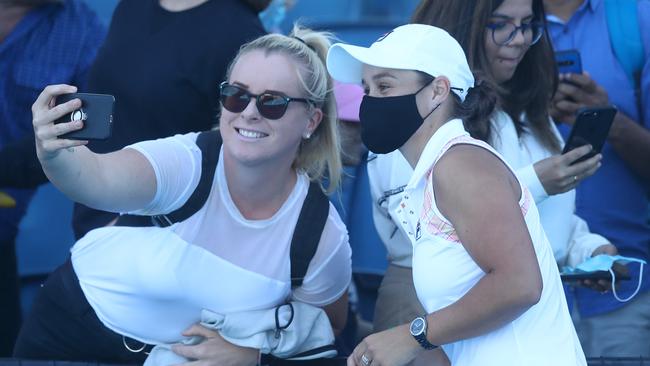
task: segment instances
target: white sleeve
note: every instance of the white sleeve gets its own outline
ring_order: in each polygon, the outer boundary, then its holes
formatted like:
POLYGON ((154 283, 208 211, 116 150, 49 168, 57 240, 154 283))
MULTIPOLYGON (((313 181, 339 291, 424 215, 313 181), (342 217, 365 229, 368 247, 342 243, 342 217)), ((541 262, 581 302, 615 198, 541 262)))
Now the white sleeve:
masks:
MULTIPOLYGON (((549 197, 543 186, 534 168, 534 161, 532 164, 530 155, 526 153, 528 148, 521 140, 517 133, 511 118, 503 111, 498 111, 491 120, 491 124, 493 131, 489 144, 498 151, 507 163, 515 169, 515 173, 519 180, 528 188, 532 195, 536 204, 538 204, 549 197)), ((559 133, 555 131, 555 132, 559 139, 559 133)))
POLYGON ((392 237, 390 232, 393 232, 396 226, 392 221, 388 212, 388 202, 385 202, 381 207, 379 203, 383 196, 383 192, 396 187, 382 187, 382 184, 389 179, 381 174, 390 175, 393 173, 389 170, 387 171, 380 168, 381 159, 390 159, 386 156, 382 155, 378 155, 374 159, 368 163, 367 168, 372 204, 372 210, 373 220, 377 233, 384 244, 388 243, 392 237))
POLYGON ((377 233, 387 249, 389 261, 393 264, 406 267, 412 267, 412 243, 401 226, 394 222, 390 214, 400 205, 403 190, 413 173, 413 169, 399 150, 383 155, 379 155, 367 164, 367 169, 372 198, 372 209, 374 225, 377 233))
POLYGON ((567 266, 574 267, 583 262, 591 257, 597 247, 611 243, 608 240, 600 235, 590 232, 587 223, 575 214, 572 216, 573 228, 567 250, 567 266))
POLYGON ((320 307, 333 303, 346 292, 351 280, 351 249, 349 245, 347 230, 334 207, 330 202, 329 215, 320 240, 318 248, 309 266, 302 285, 293 291, 292 299, 320 307))
POLYGON ((530 165, 517 169, 515 173, 524 185, 528 188, 532 195, 536 204, 538 204, 543 201, 549 197, 548 193, 545 190, 534 168, 534 164, 530 164, 530 165))
POLYGON ((154 198, 146 207, 128 213, 138 215, 157 215, 171 212, 181 207, 189 198, 197 186, 200 178, 202 158, 200 149, 196 144, 197 133, 191 133, 161 139, 141 142, 125 147, 139 151, 147 158, 154 170, 157 184, 154 198))

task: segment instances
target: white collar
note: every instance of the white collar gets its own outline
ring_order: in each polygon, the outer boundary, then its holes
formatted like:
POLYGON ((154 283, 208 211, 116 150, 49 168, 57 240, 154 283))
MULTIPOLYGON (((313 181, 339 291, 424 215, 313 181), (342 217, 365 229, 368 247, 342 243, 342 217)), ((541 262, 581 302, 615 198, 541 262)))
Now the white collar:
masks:
POLYGON ((423 150, 417 163, 412 176, 407 185, 406 189, 410 189, 415 188, 418 184, 429 172, 439 156, 440 152, 450 140, 463 135, 470 135, 465 129, 461 119, 453 119, 442 125, 433 135, 429 140, 423 150))

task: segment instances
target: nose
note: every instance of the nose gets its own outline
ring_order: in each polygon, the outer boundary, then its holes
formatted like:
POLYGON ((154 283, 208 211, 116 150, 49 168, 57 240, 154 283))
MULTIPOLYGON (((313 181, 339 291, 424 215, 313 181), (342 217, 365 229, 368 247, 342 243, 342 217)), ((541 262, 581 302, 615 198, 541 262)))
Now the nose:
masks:
POLYGON ((251 98, 248 103, 248 104, 244 110, 240 113, 241 117, 247 120, 257 120, 261 118, 261 116, 258 109, 256 105, 256 100, 255 98, 251 98))
POLYGON ((513 46, 523 46, 526 44, 526 40, 524 34, 524 29, 519 26, 514 32, 514 36, 510 42, 509 41, 508 45, 513 46))
POLYGON ((372 97, 379 97, 381 96, 379 90, 379 88, 371 85, 372 86, 369 86, 365 95, 372 97))

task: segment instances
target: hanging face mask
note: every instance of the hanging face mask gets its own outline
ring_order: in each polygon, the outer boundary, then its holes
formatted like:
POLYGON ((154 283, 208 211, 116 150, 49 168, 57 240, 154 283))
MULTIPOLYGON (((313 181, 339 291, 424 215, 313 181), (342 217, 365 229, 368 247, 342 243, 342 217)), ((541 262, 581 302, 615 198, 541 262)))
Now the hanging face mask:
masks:
POLYGON ((268 7, 263 11, 259 13, 259 17, 266 31, 270 33, 280 33, 280 26, 285 18, 286 16, 286 0, 272 0, 268 7))
POLYGON ((408 140, 419 128, 427 117, 438 108, 439 104, 423 118, 418 111, 416 99, 418 93, 431 83, 427 83, 413 94, 389 97, 378 97, 364 96, 360 107, 361 137, 364 144, 370 151, 380 154, 385 154, 396 150, 405 144, 408 140))
POLYGON ((573 268, 569 267, 564 267, 562 271, 565 274, 573 274, 588 273, 600 271, 609 271, 612 278, 612 291, 615 298, 621 302, 626 302, 632 299, 638 292, 642 283, 643 271, 643 267, 646 263, 646 261, 640 259, 622 256, 618 255, 614 256, 603 254, 591 258, 573 268), (636 290, 628 298, 622 299, 618 296, 614 285, 616 281, 616 275, 612 268, 615 261, 619 261, 625 264, 632 262, 640 263, 640 268, 638 284, 636 290))

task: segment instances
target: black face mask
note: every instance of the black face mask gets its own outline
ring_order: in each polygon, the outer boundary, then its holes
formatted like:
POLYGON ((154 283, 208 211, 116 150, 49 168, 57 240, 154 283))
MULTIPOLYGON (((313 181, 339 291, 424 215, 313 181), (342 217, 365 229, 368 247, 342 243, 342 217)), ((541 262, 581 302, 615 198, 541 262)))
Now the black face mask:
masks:
POLYGON ((423 118, 419 113, 416 101, 416 95, 430 83, 427 83, 415 93, 401 96, 385 97, 378 97, 364 96, 360 107, 361 137, 363 142, 370 151, 381 154, 385 154, 396 150, 405 144, 408 140, 419 128, 427 117, 437 109, 439 105, 423 118))

